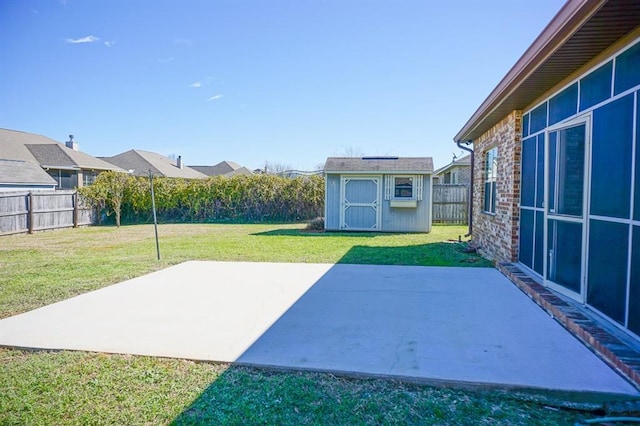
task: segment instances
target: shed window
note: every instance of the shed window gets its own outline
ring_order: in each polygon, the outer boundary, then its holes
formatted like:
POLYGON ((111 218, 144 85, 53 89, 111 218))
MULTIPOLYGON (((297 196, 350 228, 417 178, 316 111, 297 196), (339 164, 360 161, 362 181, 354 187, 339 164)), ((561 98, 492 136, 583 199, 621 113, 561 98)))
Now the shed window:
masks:
POLYGON ((394 198, 413 198, 413 177, 394 177, 394 198))
POLYGON ((484 211, 490 213, 496 213, 496 198, 497 164, 497 159, 498 151, 496 146, 485 153, 485 171, 484 194, 484 211))

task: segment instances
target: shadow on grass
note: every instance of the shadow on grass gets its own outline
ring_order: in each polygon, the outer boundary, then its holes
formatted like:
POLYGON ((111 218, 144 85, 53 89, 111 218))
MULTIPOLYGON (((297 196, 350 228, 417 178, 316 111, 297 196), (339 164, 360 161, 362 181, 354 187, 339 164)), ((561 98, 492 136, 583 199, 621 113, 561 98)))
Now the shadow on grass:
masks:
MULTIPOLYGON (((426 290, 414 291, 422 287, 419 270, 380 279, 378 270, 346 264, 484 266, 491 265, 475 254, 463 253, 461 243, 432 243, 420 245, 393 247, 354 246, 327 272, 320 278, 244 351, 231 366, 214 381, 174 420, 173 424, 348 424, 355 423, 376 424, 394 422, 409 424, 443 422, 457 415, 447 410, 448 403, 439 400, 451 398, 465 398, 464 392, 420 386, 391 380, 379 380, 382 370, 365 354, 376 353, 376 358, 396 360, 398 350, 395 331, 390 342, 386 341, 384 329, 398 330, 397 311, 401 305, 405 315, 420 317, 430 293, 426 290), (322 359, 336 355, 338 360, 335 369, 341 373, 322 373, 322 359), (340 338, 346 333, 352 345, 343 349, 340 338), (370 328, 380 331, 372 339, 366 331, 370 328), (379 292, 386 287, 387 294, 383 299, 379 299, 379 292), (373 285, 378 291, 362 291, 373 285), (324 314, 328 309, 331 313, 328 318, 324 314)), ((432 272, 434 279, 447 286, 448 271, 432 272)), ((284 231, 284 235, 298 235, 298 231, 284 231)), ((471 413, 478 408, 476 403, 468 406, 471 413)), ((394 368, 402 368, 403 362, 394 362, 394 368)), ((458 414, 458 421, 464 421, 466 414, 458 414)), ((482 398, 478 397, 488 408, 492 405, 482 398)), ((486 415, 484 408, 473 415, 486 415)))
POLYGON ((333 237, 338 236, 373 238, 381 235, 379 233, 365 232, 329 232, 298 229, 278 229, 269 231, 254 233, 250 235, 257 236, 288 236, 311 237, 333 237))
MULTIPOLYGON (((420 386, 380 380, 350 379, 329 374, 311 372, 277 371, 244 367, 231 366, 173 421, 174 425, 197 424, 378 424, 388 422, 414 424, 424 422, 425 418, 438 419, 425 405, 433 402, 430 396, 435 390, 420 386), (415 405, 416 394, 421 396, 421 411, 415 405)), ((440 421, 446 421, 445 413, 440 413, 440 421)), ((452 395, 457 393, 443 390, 443 394, 452 395)))
POLYGON ((350 264, 396 265, 419 266, 459 266, 492 267, 492 263, 475 253, 465 253, 466 244, 462 243, 437 242, 419 245, 392 247, 353 246, 337 263, 350 264))
MULTIPOLYGON (((504 395, 524 391, 526 386, 490 385, 491 364, 468 355, 480 352, 473 339, 456 337, 449 346, 437 338, 450 334, 452 330, 465 330, 465 335, 470 336, 485 328, 475 315, 460 315, 478 306, 478 299, 469 293, 469 279, 474 280, 475 288, 493 288, 494 275, 442 268, 427 271, 420 268, 377 268, 341 264, 333 266, 287 309, 239 356, 235 363, 217 378, 174 420, 174 424, 466 424, 471 419, 490 419, 497 424, 529 424, 531 410, 539 410, 551 424, 570 424, 560 411, 547 413, 545 409, 524 403, 505 401, 504 395), (459 371, 484 371, 474 382, 460 378, 459 371), (430 323, 441 332, 430 332, 424 325, 430 323), (420 386, 392 379, 423 382, 420 386), (448 321, 434 320, 448 315, 452 316, 448 321), (448 389, 431 387, 426 384, 454 388, 448 389), (449 347, 458 347, 457 352, 451 351, 449 347), (436 361, 447 356, 445 363, 436 361)), ((388 248, 354 247, 341 262, 346 264, 349 259, 372 259, 376 251, 390 250, 399 253, 406 247, 388 248)), ((510 305, 499 295, 485 301, 480 317, 510 305)), ((511 365, 506 370, 515 371, 527 361, 513 356, 515 367, 511 365)), ((420 251, 429 244, 409 248, 420 251)), ((435 250, 447 248, 438 243, 435 250)), ((532 303, 522 296, 521 303, 532 303)), ((531 395, 538 395, 534 388, 531 395)))

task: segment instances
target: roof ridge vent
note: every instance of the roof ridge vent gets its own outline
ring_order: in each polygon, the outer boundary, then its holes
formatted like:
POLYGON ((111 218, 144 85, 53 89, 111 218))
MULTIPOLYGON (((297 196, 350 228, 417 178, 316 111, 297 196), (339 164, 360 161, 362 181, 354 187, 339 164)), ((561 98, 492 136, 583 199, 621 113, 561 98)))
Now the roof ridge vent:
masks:
POLYGON ((361 158, 363 159, 361 160, 397 160, 400 158, 396 156, 366 156, 361 158))

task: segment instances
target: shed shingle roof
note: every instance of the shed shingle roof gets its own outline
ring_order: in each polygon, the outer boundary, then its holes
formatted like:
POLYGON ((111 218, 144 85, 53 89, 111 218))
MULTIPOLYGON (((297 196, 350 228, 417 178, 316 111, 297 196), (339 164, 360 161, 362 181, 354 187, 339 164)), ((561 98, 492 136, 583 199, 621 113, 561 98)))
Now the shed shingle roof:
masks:
POLYGON ((346 173, 369 173, 373 172, 386 173, 402 173, 431 174, 434 170, 433 165, 433 161, 431 157, 364 157, 360 158, 348 157, 329 157, 326 162, 324 168, 325 173, 345 172, 346 173))

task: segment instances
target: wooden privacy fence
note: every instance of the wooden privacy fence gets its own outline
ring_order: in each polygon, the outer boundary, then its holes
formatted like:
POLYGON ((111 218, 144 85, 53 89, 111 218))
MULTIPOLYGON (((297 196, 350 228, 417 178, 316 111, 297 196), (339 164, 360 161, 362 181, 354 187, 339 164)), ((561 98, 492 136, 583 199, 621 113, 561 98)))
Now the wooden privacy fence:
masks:
POLYGON ((0 235, 21 233, 69 227, 76 227, 95 223, 96 217, 95 210, 83 205, 77 191, 70 191, 60 190, 58 191, 7 192, 0 192, 0 235))
POLYGON ((438 184, 433 186, 433 223, 446 224, 468 224, 468 202, 469 186, 458 184, 438 184))

